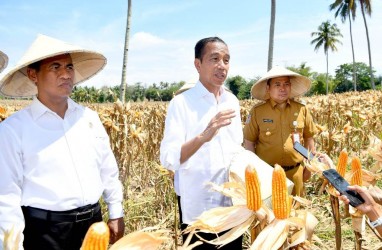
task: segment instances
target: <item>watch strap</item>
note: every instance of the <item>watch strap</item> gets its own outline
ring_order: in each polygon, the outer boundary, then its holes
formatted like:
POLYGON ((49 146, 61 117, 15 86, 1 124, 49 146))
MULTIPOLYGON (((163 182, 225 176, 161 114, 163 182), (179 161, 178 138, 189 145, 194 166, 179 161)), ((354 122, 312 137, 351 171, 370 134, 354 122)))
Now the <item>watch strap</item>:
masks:
POLYGON ((375 228, 382 225, 382 217, 379 217, 378 219, 372 222, 370 222, 371 227, 375 228))

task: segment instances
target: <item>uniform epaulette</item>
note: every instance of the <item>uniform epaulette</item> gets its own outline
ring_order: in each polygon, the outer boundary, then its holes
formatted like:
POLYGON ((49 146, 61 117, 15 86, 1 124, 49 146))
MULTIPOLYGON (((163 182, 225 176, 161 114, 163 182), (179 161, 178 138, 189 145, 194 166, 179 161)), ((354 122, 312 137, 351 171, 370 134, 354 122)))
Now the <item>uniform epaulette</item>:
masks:
POLYGON ((293 101, 303 105, 306 106, 306 101, 302 99, 292 99, 293 101))
POLYGON ((266 101, 260 100, 258 102, 257 100, 257 104, 256 102, 252 107, 253 108, 255 108, 262 105, 266 103, 266 101))

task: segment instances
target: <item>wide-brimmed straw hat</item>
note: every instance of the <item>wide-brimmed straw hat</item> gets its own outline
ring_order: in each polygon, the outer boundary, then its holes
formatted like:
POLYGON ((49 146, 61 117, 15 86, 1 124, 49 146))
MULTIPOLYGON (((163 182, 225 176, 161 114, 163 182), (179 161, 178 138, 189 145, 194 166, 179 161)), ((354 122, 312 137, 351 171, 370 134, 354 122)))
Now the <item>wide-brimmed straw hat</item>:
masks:
POLYGON ((270 70, 259 80, 252 86, 251 91, 251 95, 255 98, 261 100, 266 100, 270 98, 270 97, 266 90, 267 82, 270 79, 278 77, 289 76, 291 84, 291 89, 290 98, 298 97, 306 93, 311 87, 311 83, 310 79, 297 73, 282 67, 276 66, 270 70))
MULTIPOLYGON (((187 83, 185 84, 178 90, 173 94, 178 95, 191 88, 195 86, 195 83, 187 83)), ((231 92, 224 84, 223 87, 223 88, 228 91, 231 92)))
POLYGON ((8 58, 6 54, 1 51, 0 52, 0 73, 2 72, 5 67, 6 69, 6 67, 8 63, 8 58))
POLYGON ((6 96, 15 97, 29 97, 37 94, 37 88, 34 82, 29 79, 27 75, 27 67, 31 64, 45 59, 64 54, 70 54, 73 63, 75 74, 74 84, 80 83, 90 78, 102 69, 106 63, 106 58, 101 54, 97 52, 89 50, 86 50, 78 46, 67 43, 44 35, 38 35, 36 39, 13 69, 8 72, 0 81, 0 93, 6 96))

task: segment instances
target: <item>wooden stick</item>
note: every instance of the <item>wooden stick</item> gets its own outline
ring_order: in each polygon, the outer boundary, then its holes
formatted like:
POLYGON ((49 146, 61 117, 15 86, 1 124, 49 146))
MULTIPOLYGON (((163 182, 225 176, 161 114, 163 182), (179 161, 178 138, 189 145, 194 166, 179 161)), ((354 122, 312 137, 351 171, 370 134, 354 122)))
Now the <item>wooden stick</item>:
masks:
POLYGON ((339 209, 339 202, 338 197, 336 197, 332 195, 330 195, 330 201, 332 209, 334 222, 335 224, 335 232, 336 246, 336 250, 341 250, 342 248, 342 244, 341 225, 341 221, 339 209))

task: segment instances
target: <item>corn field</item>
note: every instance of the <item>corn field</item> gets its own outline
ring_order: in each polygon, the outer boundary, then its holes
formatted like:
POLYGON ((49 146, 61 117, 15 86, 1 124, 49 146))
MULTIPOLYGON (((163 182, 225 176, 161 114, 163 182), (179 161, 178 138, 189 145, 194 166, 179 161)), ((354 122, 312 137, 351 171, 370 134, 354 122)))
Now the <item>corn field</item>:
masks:
MULTIPOLYGON (((155 226, 170 230, 168 241, 164 244, 163 249, 175 249, 175 244, 180 245, 178 225, 176 223, 178 219, 176 195, 173 190, 173 182, 171 173, 161 167, 159 160, 159 149, 163 134, 167 107, 167 103, 153 102, 127 103, 123 104, 117 102, 113 104, 83 104, 98 112, 106 130, 110 137, 110 143, 120 168, 120 178, 124 186, 124 198, 126 234, 148 227, 155 226)), ((363 169, 370 169, 375 165, 375 161, 367 152, 370 134, 382 139, 382 91, 366 91, 364 92, 351 92, 323 96, 301 97, 300 101, 306 103, 311 112, 319 130, 315 138, 316 150, 328 154, 336 165, 341 150, 346 149, 349 155, 359 157, 363 169)), ((308 208, 320 221, 314 233, 317 237, 313 244, 312 249, 335 249, 334 229, 329 200, 327 193, 319 194, 322 179, 317 176, 312 176, 311 181, 306 184, 307 198, 312 201, 312 205, 308 208)), ((28 104, 28 101, 0 100, 0 122, 10 115, 28 104)), ((350 219, 343 219, 342 224, 342 232, 343 249, 354 249, 354 238, 350 219)), ((382 246, 377 237, 367 229, 363 245, 364 249, 377 249, 382 246)), ((243 126, 251 107, 257 102, 253 100, 241 101, 241 115, 243 126)), ((103 203, 105 220, 108 213, 103 203)), ((380 180, 377 185, 382 186, 380 180)))

